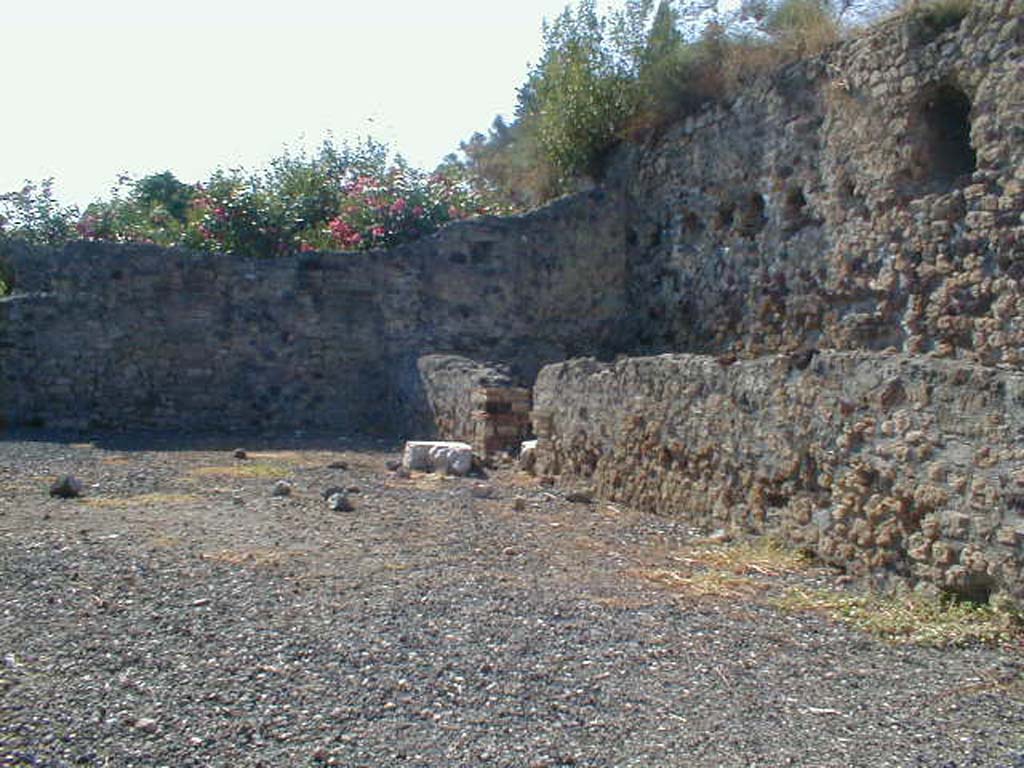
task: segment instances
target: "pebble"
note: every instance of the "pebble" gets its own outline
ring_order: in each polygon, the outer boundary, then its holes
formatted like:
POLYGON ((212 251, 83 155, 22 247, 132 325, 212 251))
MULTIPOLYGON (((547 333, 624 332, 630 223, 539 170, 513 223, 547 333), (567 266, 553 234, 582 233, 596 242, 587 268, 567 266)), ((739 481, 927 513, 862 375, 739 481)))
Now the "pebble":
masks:
POLYGON ((594 491, 590 489, 581 489, 567 493, 565 497, 568 502, 575 503, 590 504, 594 503, 594 491))
POLYGON ((236 448, 233 452, 233 457, 237 459, 243 460, 248 458, 247 452, 241 448, 236 448))
POLYGON ((276 497, 286 497, 291 495, 292 491, 292 486, 288 481, 280 480, 274 483, 272 491, 272 495, 276 497))

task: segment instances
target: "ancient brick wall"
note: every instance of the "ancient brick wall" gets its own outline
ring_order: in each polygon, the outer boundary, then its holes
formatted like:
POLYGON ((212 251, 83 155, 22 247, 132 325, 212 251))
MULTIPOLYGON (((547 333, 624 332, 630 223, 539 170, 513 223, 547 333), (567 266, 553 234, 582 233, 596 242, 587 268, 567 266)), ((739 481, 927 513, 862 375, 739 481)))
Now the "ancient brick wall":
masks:
POLYGON ((387 252, 308 254, 269 260, 100 243, 75 243, 60 251, 15 248, 5 255, 17 290, 0 301, 0 407, 7 423, 73 427, 145 427, 214 430, 295 429, 405 433, 421 385, 415 361, 426 352, 447 352, 503 361, 521 380, 530 381, 541 364, 580 354, 604 354, 626 347, 630 338, 622 212, 618 198, 601 190, 561 201, 521 218, 479 220, 452 225, 436 235, 387 252))

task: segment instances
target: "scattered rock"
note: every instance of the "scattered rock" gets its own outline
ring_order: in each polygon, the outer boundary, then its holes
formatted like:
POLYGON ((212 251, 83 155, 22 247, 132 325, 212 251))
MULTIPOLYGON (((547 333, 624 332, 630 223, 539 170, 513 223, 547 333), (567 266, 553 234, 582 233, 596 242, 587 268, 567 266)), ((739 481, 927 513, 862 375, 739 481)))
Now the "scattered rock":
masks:
POLYGON ((573 503, 590 504, 594 503, 594 491, 591 489, 580 489, 575 491, 570 492, 565 495, 566 500, 573 503))
POLYGON ((158 729, 158 721, 152 718, 143 717, 136 720, 134 727, 139 730, 148 733, 155 733, 158 729))
POLYGON ((716 530, 706 537, 708 542, 721 544, 730 542, 733 538, 732 534, 728 531, 720 528, 716 530))
POLYGON ((342 470, 347 470, 349 465, 344 461, 335 461, 328 464, 327 466, 329 469, 342 470))
POLYGON ((526 510, 526 498, 517 495, 513 501, 513 509, 516 511, 521 512, 526 510))
POLYGON ((537 439, 524 441, 521 444, 519 459, 519 466, 523 471, 532 472, 536 463, 536 459, 537 439))
POLYGON ((465 443, 450 441, 408 441, 403 455, 402 466, 409 470, 434 471, 463 477, 473 468, 474 460, 471 446, 465 443))
POLYGON ((470 495, 479 499, 495 499, 498 495, 498 490, 492 485, 479 483, 472 486, 470 490, 470 495))
POLYGON ((407 469, 405 467, 399 466, 394 472, 397 477, 404 479, 409 479, 411 476, 411 472, 407 469))
POLYGON ((401 460, 395 459, 391 459, 386 461, 385 465, 388 470, 393 472, 399 470, 403 466, 401 460))
POLYGON ((347 493, 352 494, 359 494, 362 492, 360 487, 352 485, 353 486, 349 486, 345 489, 347 493))
POLYGON ((550 476, 541 476, 538 480, 538 485, 549 487, 555 485, 555 479, 550 476))
POLYGON ((292 491, 292 486, 288 481, 280 480, 274 483, 272 491, 272 495, 276 497, 286 497, 291 495, 292 491))
POLYGON ((241 448, 236 448, 233 452, 233 456, 235 459, 244 460, 248 458, 247 452, 241 448))
POLYGON ((51 486, 49 492, 51 496, 61 498, 77 498, 81 496, 83 492, 83 483, 73 475, 67 475, 56 480, 51 486))
POLYGON ((327 500, 328 507, 333 511, 342 512, 354 511, 354 507, 343 492, 339 492, 331 495, 327 500))
POLYGON ((346 490, 344 487, 332 485, 324 489, 321 494, 323 499, 328 500, 332 496, 339 494, 345 495, 346 490))

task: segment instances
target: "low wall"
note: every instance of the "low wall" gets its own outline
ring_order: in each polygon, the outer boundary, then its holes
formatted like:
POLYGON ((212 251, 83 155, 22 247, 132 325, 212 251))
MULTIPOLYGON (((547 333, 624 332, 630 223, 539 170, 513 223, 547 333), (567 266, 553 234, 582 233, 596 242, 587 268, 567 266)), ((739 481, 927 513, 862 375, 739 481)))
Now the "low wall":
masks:
POLYGON ((767 357, 750 363, 690 355, 663 355, 606 364, 587 359, 548 366, 541 371, 534 392, 539 471, 591 476, 602 496, 659 513, 682 516, 697 526, 776 534, 854 572, 884 572, 927 581, 975 598, 998 592, 1024 603, 1024 374, 966 363, 890 354, 859 352, 767 357))

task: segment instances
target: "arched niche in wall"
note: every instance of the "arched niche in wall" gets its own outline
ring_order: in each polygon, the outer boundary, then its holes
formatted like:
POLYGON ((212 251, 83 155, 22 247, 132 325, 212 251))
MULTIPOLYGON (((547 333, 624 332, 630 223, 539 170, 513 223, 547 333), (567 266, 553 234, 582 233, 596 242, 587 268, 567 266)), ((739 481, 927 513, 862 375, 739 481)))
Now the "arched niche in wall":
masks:
POLYGON ((977 154, 971 140, 971 120, 972 102, 967 93, 953 83, 944 83, 926 90, 917 101, 910 116, 908 139, 912 146, 910 166, 906 175, 918 194, 949 191, 967 179, 977 169, 977 154))

